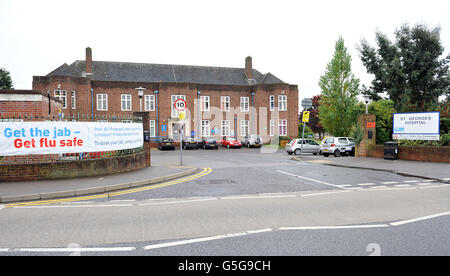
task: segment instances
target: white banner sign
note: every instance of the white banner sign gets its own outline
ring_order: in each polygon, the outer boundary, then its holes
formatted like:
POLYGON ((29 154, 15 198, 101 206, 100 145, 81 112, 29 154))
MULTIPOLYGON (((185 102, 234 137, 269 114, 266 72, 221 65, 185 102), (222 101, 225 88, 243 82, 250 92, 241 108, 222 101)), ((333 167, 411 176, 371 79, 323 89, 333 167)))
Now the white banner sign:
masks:
POLYGON ((36 154, 50 154, 71 153, 90 152, 107 151, 136 148, 143 146, 143 125, 139 123, 108 123, 86 122, 0 122, 0 156, 6 156, 36 154))
POLYGON ((439 128, 440 120, 440 112, 422 112, 420 113, 395 113, 393 119, 393 139, 400 140, 439 140, 440 126, 439 128))

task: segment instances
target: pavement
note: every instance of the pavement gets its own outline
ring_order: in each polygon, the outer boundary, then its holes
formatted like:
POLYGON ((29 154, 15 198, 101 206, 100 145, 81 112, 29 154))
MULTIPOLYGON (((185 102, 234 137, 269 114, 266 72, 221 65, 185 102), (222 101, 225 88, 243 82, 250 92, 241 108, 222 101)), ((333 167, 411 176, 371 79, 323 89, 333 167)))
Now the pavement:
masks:
POLYGON ((0 182, 0 203, 4 203, 33 200, 50 199, 96 194, 136 187, 167 181, 193 174, 198 170, 189 166, 163 165, 153 165, 153 166, 130 172, 102 176, 81 178, 50 180, 29 181, 7 182, 0 182))
POLYGON ((327 165, 331 166, 348 168, 365 169, 377 171, 383 171, 395 173, 404 176, 416 177, 426 179, 434 180, 445 183, 450 183, 450 164, 448 163, 401 160, 386 160, 382 158, 358 157, 319 157, 305 155, 301 157, 294 156, 293 159, 299 161, 327 165))

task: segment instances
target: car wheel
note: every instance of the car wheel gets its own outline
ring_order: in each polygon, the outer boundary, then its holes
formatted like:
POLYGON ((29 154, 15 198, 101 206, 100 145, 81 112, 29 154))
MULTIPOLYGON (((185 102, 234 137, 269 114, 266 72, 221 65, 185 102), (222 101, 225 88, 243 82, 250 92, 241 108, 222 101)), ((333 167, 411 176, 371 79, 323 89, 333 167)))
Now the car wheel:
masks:
POLYGON ((300 155, 301 153, 301 149, 297 149, 294 151, 295 155, 300 155))
POLYGON ((325 156, 323 157, 328 157, 330 155, 327 153, 322 154, 325 156))
POLYGON ((286 152, 289 154, 287 155, 292 155, 294 153, 290 152, 286 152))
POLYGON ((340 152, 337 148, 337 150, 335 150, 334 155, 336 157, 340 157, 340 152))
POLYGON ((319 153, 313 153, 313 155, 317 155, 319 153))

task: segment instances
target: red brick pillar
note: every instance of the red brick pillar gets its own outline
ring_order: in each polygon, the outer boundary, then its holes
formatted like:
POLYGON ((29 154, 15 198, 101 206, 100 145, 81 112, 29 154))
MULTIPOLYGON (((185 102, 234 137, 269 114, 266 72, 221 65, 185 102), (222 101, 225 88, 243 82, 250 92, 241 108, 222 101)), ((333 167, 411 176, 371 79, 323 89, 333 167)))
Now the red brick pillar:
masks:
POLYGON ((359 145, 357 155, 361 157, 369 157, 369 149, 370 145, 376 145, 376 116, 373 114, 364 114, 359 117, 358 122, 363 132, 363 138, 359 145))
MULTIPOLYGON (((136 117, 141 117, 142 119, 143 128, 144 132, 144 137, 146 132, 148 133, 148 137, 149 137, 150 127, 150 117, 149 112, 133 112, 133 116, 136 117)), ((144 138, 144 147, 145 153, 146 164, 149 168, 151 165, 151 151, 150 140, 147 141, 146 142, 144 138)))

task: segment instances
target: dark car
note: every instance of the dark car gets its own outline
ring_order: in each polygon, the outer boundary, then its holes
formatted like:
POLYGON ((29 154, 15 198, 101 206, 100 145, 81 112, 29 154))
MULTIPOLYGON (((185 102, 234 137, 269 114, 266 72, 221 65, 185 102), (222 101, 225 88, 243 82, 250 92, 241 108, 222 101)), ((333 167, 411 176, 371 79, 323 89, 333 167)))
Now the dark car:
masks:
POLYGON ((162 138, 159 140, 158 149, 161 150, 175 150, 175 144, 173 140, 174 139, 168 138, 162 138))
POLYGON ((184 149, 198 149, 198 145, 199 146, 195 138, 191 137, 189 137, 184 139, 183 140, 183 144, 182 142, 183 148, 184 149))
POLYGON ((202 149, 210 148, 214 149, 218 149, 218 143, 216 139, 210 138, 203 138, 201 144, 200 142, 200 147, 204 148, 202 149))

